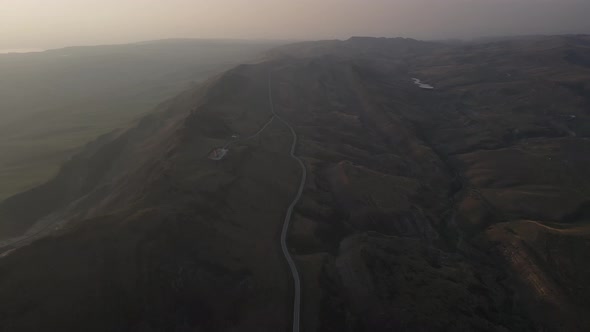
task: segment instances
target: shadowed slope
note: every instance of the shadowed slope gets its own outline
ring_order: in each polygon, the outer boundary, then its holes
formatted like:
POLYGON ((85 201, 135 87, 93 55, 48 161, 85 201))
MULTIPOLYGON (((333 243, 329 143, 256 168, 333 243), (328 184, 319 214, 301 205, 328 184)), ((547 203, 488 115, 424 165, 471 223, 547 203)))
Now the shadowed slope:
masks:
POLYGON ((58 330, 193 331, 285 331, 291 328, 291 279, 278 242, 285 212, 295 195, 302 172, 289 156, 293 134, 279 121, 272 121, 268 101, 268 71, 273 71, 272 90, 276 112, 298 132, 297 154, 308 171, 300 203, 295 207, 287 242, 302 279, 302 331, 485 331, 588 330, 587 244, 588 238, 588 119, 586 90, 590 75, 581 55, 573 62, 570 54, 587 54, 587 36, 567 36, 452 46, 405 40, 360 39, 299 45, 304 55, 276 56, 272 61, 237 67, 198 90, 187 92, 133 129, 102 139, 68 164, 50 186, 63 190, 37 189, 0 205, 0 224, 5 235, 21 232, 39 216, 44 224, 48 213, 71 221, 58 230, 0 259, 0 322, 12 331, 58 330), (228 146, 228 154, 218 161, 206 158, 213 149, 228 146), (248 138, 268 123, 261 135, 229 145, 234 136, 248 138), (43 210, 23 211, 48 199, 55 200, 43 210), (433 84, 434 90, 419 89, 412 78, 433 84))

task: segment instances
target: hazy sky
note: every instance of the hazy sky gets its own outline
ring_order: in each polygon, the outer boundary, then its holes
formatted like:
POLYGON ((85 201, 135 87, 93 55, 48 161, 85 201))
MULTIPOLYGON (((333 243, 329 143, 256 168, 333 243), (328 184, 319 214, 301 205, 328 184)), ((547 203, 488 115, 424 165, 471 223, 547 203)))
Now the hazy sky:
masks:
POLYGON ((400 36, 424 39, 455 37, 467 38, 471 37, 516 34, 590 33, 590 0, 0 0, 0 49, 17 48, 45 48, 78 45, 117 43, 177 37, 226 38, 305 39, 346 38, 352 35, 384 36, 389 37, 400 36))

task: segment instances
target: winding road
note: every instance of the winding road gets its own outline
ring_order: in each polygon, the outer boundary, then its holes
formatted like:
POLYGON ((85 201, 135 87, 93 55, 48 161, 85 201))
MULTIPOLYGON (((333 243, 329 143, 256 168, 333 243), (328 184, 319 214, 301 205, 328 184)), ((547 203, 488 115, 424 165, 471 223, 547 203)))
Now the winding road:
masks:
POLYGON ((302 170, 302 175, 297 193, 287 211, 284 221, 280 240, 283 253, 288 264, 293 277, 294 283, 293 323, 293 332, 300 332, 301 291, 301 286, 299 274, 297 267, 287 247, 287 236, 294 208, 300 199, 305 185, 307 174, 306 168, 302 160, 295 155, 295 151, 298 137, 292 126, 275 112, 272 94, 272 81, 271 76, 269 73, 268 84, 269 101, 272 114, 289 128, 293 137, 293 140, 290 152, 290 156, 299 163, 302 170))
POLYGON ((222 154, 218 157, 214 158, 210 158, 216 160, 221 160, 232 145, 244 141, 257 137, 260 134, 272 123, 275 118, 279 120, 288 127, 293 137, 290 153, 291 158, 297 161, 302 170, 302 174, 296 195, 290 205, 286 213, 281 234, 280 241, 283 254, 289 266, 294 282, 293 324, 292 329, 293 332, 300 332, 301 292, 301 284, 298 269, 288 249, 287 242, 287 237, 294 208, 299 201, 303 191, 307 176, 307 170, 302 160, 295 155, 295 151, 298 138, 294 129, 289 122, 282 118, 275 112, 272 94, 272 78, 269 72, 268 81, 268 92, 269 104, 272 115, 270 119, 255 133, 247 137, 236 139, 227 143, 221 148, 222 154))
MULTIPOLYGON (((259 131, 252 135, 243 139, 238 139, 228 143, 223 148, 227 149, 233 144, 256 137, 270 125, 275 118, 279 119, 283 123, 288 127, 293 137, 290 153, 291 158, 297 161, 302 170, 302 174, 297 192, 286 213, 280 238, 280 241, 283 254, 287 262, 293 278, 294 282, 293 318, 292 327, 292 332, 300 332, 301 292, 301 284, 298 269, 287 247, 287 236, 294 208, 301 198, 307 176, 307 170, 302 160, 295 155, 295 151, 298 139, 297 135, 293 127, 289 123, 275 112, 272 94, 272 79, 269 73, 268 82, 268 95, 270 108, 272 116, 269 120, 259 131)), ((51 224, 35 233, 28 236, 24 236, 12 242, 8 241, 0 244, 0 258, 4 257, 21 245, 33 240, 56 225, 51 224)))

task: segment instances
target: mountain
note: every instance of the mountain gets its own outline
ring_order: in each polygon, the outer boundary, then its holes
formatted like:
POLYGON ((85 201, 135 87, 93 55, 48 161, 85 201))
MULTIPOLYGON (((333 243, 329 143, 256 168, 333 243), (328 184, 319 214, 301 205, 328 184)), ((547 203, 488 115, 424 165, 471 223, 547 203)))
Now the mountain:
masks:
POLYGON ((0 261, 0 325, 11 331, 285 331, 292 327, 293 282, 278 242, 285 214, 295 195, 302 173, 290 154, 293 137, 286 121, 298 135, 296 155, 304 161, 308 176, 289 231, 288 245, 298 267, 302 290, 301 325, 303 331, 536 331, 588 331, 590 290, 587 285, 590 236, 590 116, 587 111, 590 98, 590 36, 552 36, 546 37, 452 45, 404 39, 353 38, 349 40, 301 43, 273 49, 264 62, 240 65, 168 101, 132 127, 102 136, 65 164, 57 176, 47 183, 0 203, 0 238, 4 239, 0 261))
POLYGON ((80 146, 117 128, 125 127, 147 113, 163 101, 172 97, 212 76, 246 61, 258 60, 261 54, 280 43, 275 41, 260 41, 175 39, 145 42, 133 44, 73 47, 26 54, 0 54, 0 156, 0 201, 8 197, 36 186, 55 176, 61 164, 79 150, 80 146))

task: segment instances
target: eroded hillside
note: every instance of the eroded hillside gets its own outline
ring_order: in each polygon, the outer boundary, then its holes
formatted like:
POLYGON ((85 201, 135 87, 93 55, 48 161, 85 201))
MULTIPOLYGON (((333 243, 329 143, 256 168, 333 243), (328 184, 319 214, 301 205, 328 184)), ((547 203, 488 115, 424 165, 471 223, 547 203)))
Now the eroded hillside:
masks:
POLYGON ((285 331, 291 328, 292 282, 278 242, 285 212, 297 188, 300 170, 288 154, 292 137, 283 123, 273 120, 268 97, 271 92, 276 112, 293 126, 299 137, 297 151, 309 173, 301 201, 297 206, 288 241, 302 277, 302 330, 307 331, 435 331, 586 330, 590 326, 587 317, 590 292, 587 286, 590 203, 590 124, 588 112, 590 72, 586 62, 590 45, 587 36, 567 36, 454 46, 401 39, 354 38, 343 42, 304 43, 277 49, 267 62, 240 66, 173 100, 132 129, 101 138, 68 163, 53 181, 0 204, 0 238, 36 234, 23 245, 6 243, 0 265, 0 323, 11 331, 59 330, 192 331, 285 331), (210 152, 235 140, 222 160, 210 160, 210 152), (435 88, 425 90, 414 83, 414 78, 435 88))

